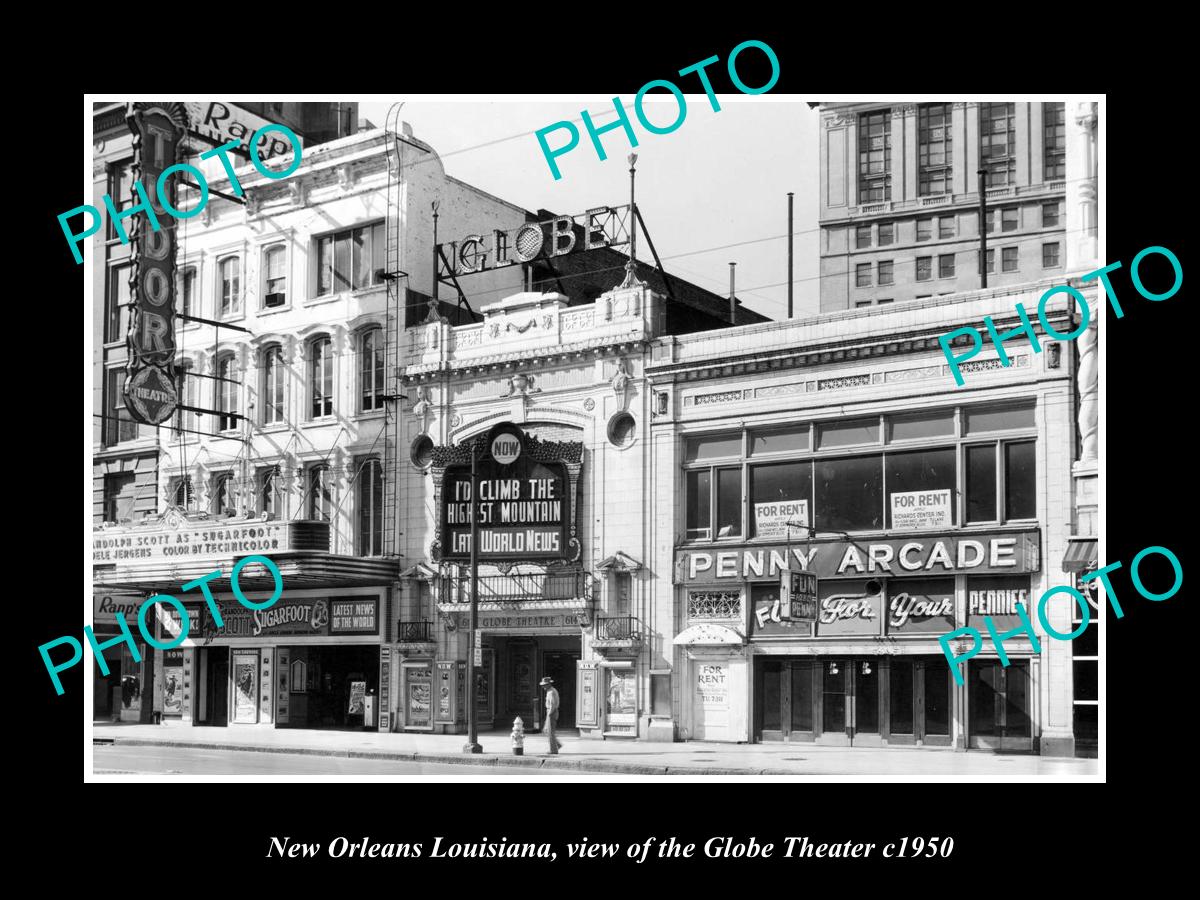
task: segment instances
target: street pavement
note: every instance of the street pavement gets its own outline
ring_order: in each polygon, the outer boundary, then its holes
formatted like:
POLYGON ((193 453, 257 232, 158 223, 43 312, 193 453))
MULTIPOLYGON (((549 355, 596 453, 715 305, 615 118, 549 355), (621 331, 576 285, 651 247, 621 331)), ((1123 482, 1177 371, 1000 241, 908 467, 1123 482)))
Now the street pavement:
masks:
POLYGON ((520 781, 590 781, 590 774, 570 771, 549 772, 513 767, 476 767, 395 759, 365 758, 192 748, 167 745, 113 745, 94 747, 94 772, 98 775, 180 775, 284 777, 343 777, 368 776, 380 778, 455 780, 502 779, 520 781))
POLYGON ((466 767, 484 767, 477 774, 504 778, 511 769, 543 776, 555 774, 610 772, 627 775, 710 776, 791 776, 818 780, 1009 781, 1037 779, 1095 781, 1104 779, 1099 760, 945 749, 828 747, 806 744, 732 744, 697 742, 657 743, 638 741, 580 739, 559 733, 564 748, 558 756, 548 756, 545 736, 526 735, 523 756, 514 756, 508 732, 485 732, 478 737, 484 753, 476 755, 462 753, 465 735, 445 735, 281 729, 265 726, 194 727, 172 722, 162 725, 95 723, 93 730, 97 769, 105 769, 103 751, 139 747, 188 749, 227 754, 242 767, 253 753, 286 756, 255 771, 281 775, 332 774, 325 763, 312 768, 297 757, 335 758, 350 761, 377 761, 385 764, 380 771, 356 770, 345 774, 418 776, 436 773, 418 768, 398 770, 395 764, 405 762, 452 767, 457 778, 467 775, 466 767))

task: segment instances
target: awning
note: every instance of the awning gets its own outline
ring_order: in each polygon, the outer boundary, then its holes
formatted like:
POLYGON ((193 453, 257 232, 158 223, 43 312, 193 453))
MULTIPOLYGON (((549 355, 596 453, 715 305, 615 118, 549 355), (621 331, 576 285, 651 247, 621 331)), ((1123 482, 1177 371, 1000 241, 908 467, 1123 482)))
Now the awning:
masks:
POLYGON ((674 638, 673 644, 683 646, 706 646, 741 645, 745 643, 745 639, 741 633, 733 628, 721 625, 706 623, 690 626, 674 638))
POLYGON ((1068 547, 1063 560, 1063 571, 1069 573, 1082 573, 1096 569, 1098 560, 1096 538, 1069 538, 1068 547))

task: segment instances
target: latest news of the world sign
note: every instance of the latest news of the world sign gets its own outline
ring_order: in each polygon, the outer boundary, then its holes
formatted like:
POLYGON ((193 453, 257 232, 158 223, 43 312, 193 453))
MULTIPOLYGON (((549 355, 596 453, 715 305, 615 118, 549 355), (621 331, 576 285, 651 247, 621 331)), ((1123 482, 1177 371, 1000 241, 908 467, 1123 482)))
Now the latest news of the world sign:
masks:
MULTIPOLYGON (((570 479, 565 462, 537 459, 528 451, 525 436, 516 427, 494 429, 486 443, 486 452, 477 458, 479 561, 543 561, 564 559, 573 555, 569 532, 571 517, 570 479)), ((441 485, 441 557, 447 560, 467 562, 471 555, 472 476, 470 463, 456 463, 446 466, 441 485)))

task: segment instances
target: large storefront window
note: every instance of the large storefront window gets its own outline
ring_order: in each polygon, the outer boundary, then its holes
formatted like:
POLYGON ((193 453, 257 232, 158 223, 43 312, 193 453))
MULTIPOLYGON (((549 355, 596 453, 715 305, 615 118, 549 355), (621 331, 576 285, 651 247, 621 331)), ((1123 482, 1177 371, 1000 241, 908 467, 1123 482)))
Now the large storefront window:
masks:
POLYGON ((888 511, 888 527, 945 527, 957 523, 955 497, 957 478, 954 448, 940 450, 916 451, 886 454, 886 475, 889 498, 888 511))
POLYGON ((784 537, 788 532, 787 522, 809 524, 809 510, 812 492, 812 463, 805 462, 754 466, 750 470, 751 514, 749 518, 750 528, 750 537, 784 537))

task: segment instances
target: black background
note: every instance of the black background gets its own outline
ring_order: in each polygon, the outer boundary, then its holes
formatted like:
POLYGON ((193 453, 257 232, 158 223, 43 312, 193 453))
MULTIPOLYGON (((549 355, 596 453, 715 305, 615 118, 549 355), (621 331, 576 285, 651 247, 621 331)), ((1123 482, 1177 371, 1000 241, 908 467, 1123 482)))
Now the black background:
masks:
MULTIPOLYGON (((732 91, 722 64, 732 46, 749 37, 764 40, 777 52, 783 74, 770 94, 799 93, 811 99, 837 99, 846 93, 925 92, 944 85, 950 98, 969 92, 1069 92, 1124 87, 1127 93, 1108 93, 1101 171, 1108 261, 1124 261, 1112 279, 1126 316, 1106 315, 1107 426, 1101 435, 1108 484, 1105 561, 1126 563, 1112 580, 1127 614, 1107 624, 1106 785, 1065 783, 773 784, 762 782, 539 784, 376 784, 84 785, 82 665, 63 675, 65 696, 56 697, 36 645, 80 630, 77 579, 28 579, 26 567, 68 572, 76 550, 64 550, 62 565, 20 554, 10 562, 23 615, 10 621, 10 671, 29 672, 30 690, 9 691, 11 740, 21 759, 6 774, 39 795, 21 809, 30 843, 58 866, 81 855, 96 879, 143 890, 193 880, 215 890, 231 888, 236 869, 251 868, 269 884, 310 878, 314 867, 334 868, 339 886, 386 885, 412 890, 489 889, 510 893, 648 890, 655 882, 716 888, 718 874, 747 889, 790 894, 821 883, 850 893, 873 882, 925 891, 1057 891, 1082 884, 1110 865, 1169 857, 1179 832, 1160 816, 1176 815, 1187 775, 1193 682, 1183 674, 1191 636, 1183 621, 1188 589, 1159 604, 1137 597, 1128 579, 1128 563, 1144 546, 1166 545, 1191 573, 1184 518, 1195 511, 1192 481, 1194 356, 1185 319, 1186 287, 1169 300, 1154 304, 1135 294, 1127 264, 1144 246, 1168 246, 1188 271, 1181 217, 1189 209, 1184 104, 1135 82, 1136 68, 1122 69, 1095 46, 1085 67, 1084 36, 1056 28, 1044 42, 1006 32, 1007 64, 993 47, 963 48, 951 65, 919 53, 927 38, 876 56, 850 39, 864 23, 844 22, 843 66, 823 63, 818 44, 842 40, 832 32, 726 21, 703 36, 679 19, 662 30, 624 21, 619 11, 545 10, 540 33, 467 35, 463 17, 403 34, 393 15, 392 39, 335 65, 332 56, 282 47, 269 30, 238 35, 239 45, 283 62, 286 79, 239 56, 237 66, 216 65, 220 56, 191 56, 189 78, 164 70, 162 95, 187 89, 235 99, 247 87, 349 93, 585 91, 630 99, 641 85, 717 53, 723 62, 709 70, 716 92, 732 91), (785 835, 807 835, 815 841, 886 841, 919 834, 955 837, 950 860, 797 862, 712 860, 567 863, 560 844, 581 838, 626 844, 653 836, 698 843, 720 834, 778 844, 785 835), (555 841, 561 857, 553 866, 484 861, 286 862, 265 859, 270 834, 326 844, 334 837, 429 844, 435 834, 451 840, 555 841), (1014 77, 1028 55, 1028 78, 1014 77)), ((80 97, 64 86, 58 100, 39 99, 40 117, 22 120, 23 129, 54 129, 54 140, 27 142, 10 180, 9 215, 21 223, 21 252, 11 304, 33 293, 33 323, 54 294, 83 305, 83 267, 75 264, 55 217, 80 203, 80 97)), ((32 434, 62 454, 62 465, 38 489, 61 496, 63 510, 78 510, 78 447, 31 422, 32 434)), ((121 88, 160 89, 136 78, 153 70, 131 59, 114 83, 121 88)), ((1142 568, 1148 586, 1161 590, 1170 574, 1160 558, 1142 568)), ((90 497, 90 398, 85 398, 84 491, 90 497)), ((1165 263, 1151 258, 1142 271, 1148 285, 1170 283, 1165 263)), ((763 84, 752 50, 738 60, 746 84, 763 84)), ((690 140, 686 123, 678 132, 650 140, 690 140)), ((68 376, 62 394, 79 391, 68 376)), ((86 335, 93 310, 83 308, 86 335)))

